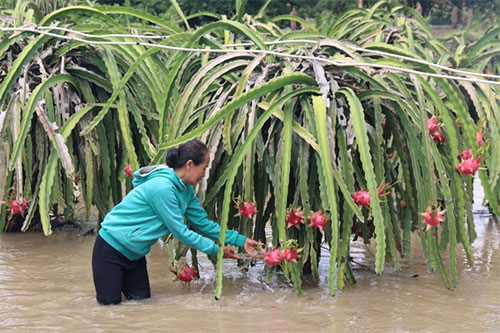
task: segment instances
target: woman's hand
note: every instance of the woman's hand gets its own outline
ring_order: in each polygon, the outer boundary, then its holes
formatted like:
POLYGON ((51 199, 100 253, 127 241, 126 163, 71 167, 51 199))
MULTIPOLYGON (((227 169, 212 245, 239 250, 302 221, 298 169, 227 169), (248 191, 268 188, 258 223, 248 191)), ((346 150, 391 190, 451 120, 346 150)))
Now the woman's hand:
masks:
MULTIPOLYGON (((258 258, 260 253, 257 251, 256 246, 263 246, 263 243, 254 240, 247 237, 244 246, 244 248, 245 252, 251 256, 258 258)), ((223 258, 240 259, 240 258, 235 252, 233 248, 229 246, 225 246, 224 251, 223 258)))
POLYGON ((235 252, 233 248, 229 246, 225 246, 224 249, 224 251, 223 258, 240 259, 240 258, 235 252))
POLYGON ((257 241, 249 238, 246 238, 245 244, 244 245, 244 249, 246 253, 254 257, 259 257, 259 251, 257 251, 256 247, 257 245, 262 247, 264 246, 263 243, 257 241))

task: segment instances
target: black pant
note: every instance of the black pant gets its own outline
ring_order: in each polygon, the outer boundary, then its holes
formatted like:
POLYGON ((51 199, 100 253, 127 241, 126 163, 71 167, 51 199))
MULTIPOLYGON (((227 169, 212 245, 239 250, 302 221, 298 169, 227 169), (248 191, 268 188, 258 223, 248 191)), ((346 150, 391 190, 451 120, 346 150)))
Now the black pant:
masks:
POLYGON ((121 302, 122 291, 127 299, 142 299, 150 297, 150 288, 145 256, 135 261, 130 260, 110 245, 102 238, 98 234, 94 246, 92 258, 92 264, 94 283, 96 291, 96 298, 99 303, 104 305, 113 304, 117 304, 121 302))

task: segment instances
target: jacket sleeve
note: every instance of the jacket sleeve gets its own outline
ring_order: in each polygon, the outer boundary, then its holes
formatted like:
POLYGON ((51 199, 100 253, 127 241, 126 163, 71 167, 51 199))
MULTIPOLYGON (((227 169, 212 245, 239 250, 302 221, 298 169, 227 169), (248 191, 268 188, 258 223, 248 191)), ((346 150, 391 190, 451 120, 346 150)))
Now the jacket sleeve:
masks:
MULTIPOLYGON (((195 195, 193 190, 191 188, 191 193, 187 209, 185 215, 190 222, 190 225, 201 234, 214 240, 219 240, 220 225, 208 219, 207 213, 206 212, 201 205, 200 201, 195 195)), ((241 247, 245 245, 246 237, 233 230, 226 230, 226 244, 235 245, 241 247)))
POLYGON ((152 209, 153 209, 176 239, 185 244, 198 250, 208 254, 216 255, 218 251, 218 245, 211 240, 189 229, 184 222, 183 217, 179 208, 179 201, 173 188, 169 187, 166 189, 159 186, 151 192, 150 200, 152 209))

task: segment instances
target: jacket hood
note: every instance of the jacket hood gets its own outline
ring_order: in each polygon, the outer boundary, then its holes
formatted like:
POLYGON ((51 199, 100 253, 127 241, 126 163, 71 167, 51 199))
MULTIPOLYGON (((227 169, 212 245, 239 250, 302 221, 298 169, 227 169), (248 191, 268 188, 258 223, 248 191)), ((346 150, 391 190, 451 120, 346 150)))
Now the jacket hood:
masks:
POLYGON ((163 177, 168 179, 175 185, 177 189, 181 191, 185 189, 186 185, 183 179, 180 178, 174 170, 163 164, 158 165, 146 166, 141 168, 134 172, 134 178, 132 182, 133 186, 136 187, 142 184, 151 179, 158 177, 163 177))

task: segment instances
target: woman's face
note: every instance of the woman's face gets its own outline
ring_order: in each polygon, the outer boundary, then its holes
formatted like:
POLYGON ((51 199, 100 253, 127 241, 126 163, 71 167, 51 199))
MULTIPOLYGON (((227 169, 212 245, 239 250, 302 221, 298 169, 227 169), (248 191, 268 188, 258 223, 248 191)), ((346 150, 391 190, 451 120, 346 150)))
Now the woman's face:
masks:
POLYGON ((197 184, 204 178, 206 169, 209 163, 209 157, 208 153, 207 153, 204 160, 201 164, 197 165, 195 165, 193 161, 189 160, 186 164, 186 173, 184 179, 185 182, 190 185, 194 186, 197 184))

